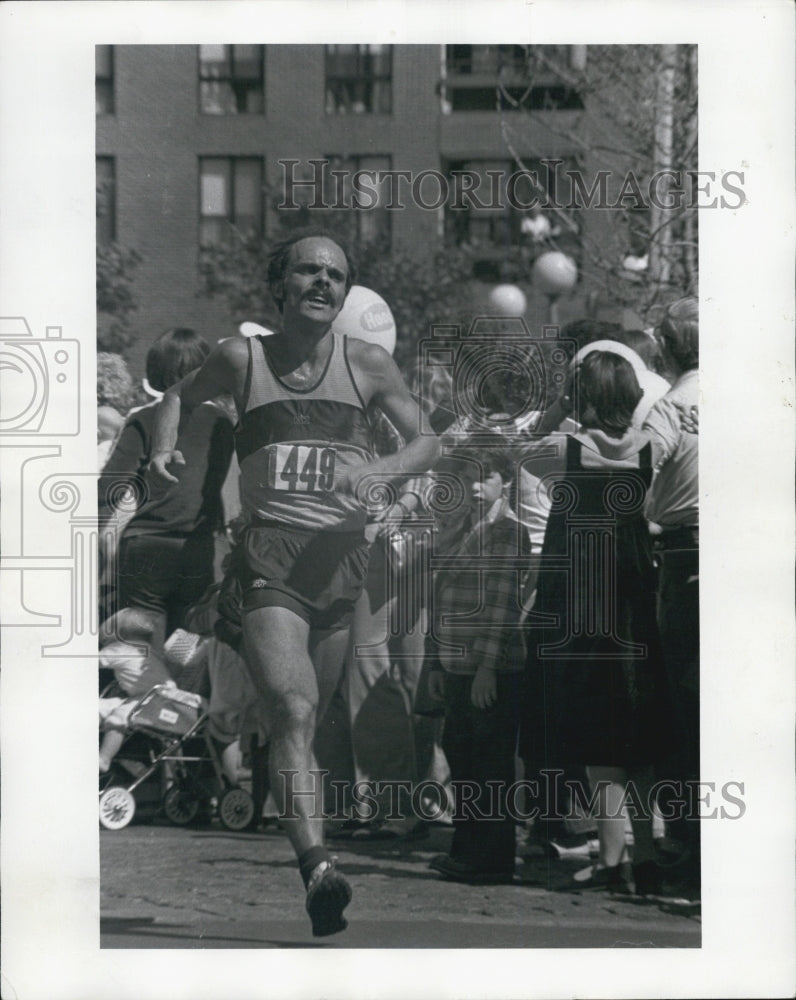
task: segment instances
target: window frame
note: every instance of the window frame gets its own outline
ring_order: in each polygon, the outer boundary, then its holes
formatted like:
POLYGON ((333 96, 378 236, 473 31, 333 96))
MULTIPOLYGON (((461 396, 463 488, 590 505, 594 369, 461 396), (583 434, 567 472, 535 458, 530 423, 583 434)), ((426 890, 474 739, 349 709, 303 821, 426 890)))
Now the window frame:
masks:
POLYGON ((235 189, 236 185, 234 163, 239 162, 256 163, 259 169, 259 183, 258 187, 259 207, 257 215, 257 230, 251 235, 255 238, 262 238, 265 233, 266 199, 265 193, 266 165, 266 156, 256 156, 232 154, 214 154, 198 154, 197 159, 198 244, 200 252, 220 246, 229 246, 236 238, 243 239, 249 238, 249 234, 240 233, 236 228, 235 207, 236 196, 235 189), (203 210, 202 196, 203 164, 208 161, 224 161, 228 169, 229 187, 226 196, 229 207, 226 216, 206 214, 203 210), (203 222, 214 219, 223 219, 226 224, 223 239, 211 242, 204 242, 202 236, 203 222))
MULTIPOLYGON (((363 208, 357 209, 352 206, 336 210, 342 213, 346 213, 355 219, 354 232, 348 236, 358 248, 376 247, 382 239, 388 247, 392 247, 393 230, 391 210, 386 207, 367 209, 363 208), (378 234, 372 241, 362 242, 362 212, 372 212, 379 212, 385 221, 384 232, 378 234)), ((327 163, 325 170, 349 169, 352 175, 364 170, 376 175, 392 171, 392 155, 388 153, 367 153, 350 154, 328 153, 323 155, 327 163), (384 165, 374 168, 363 165, 362 161, 380 159, 385 161, 384 165)), ((336 197, 336 188, 330 175, 324 175, 324 189, 327 197, 336 197)))
POLYGON ((95 241, 97 246, 107 246, 116 242, 118 229, 117 184, 116 157, 104 155, 95 155, 96 220, 95 241), (101 227, 99 221, 102 215, 99 211, 100 203, 99 187, 101 182, 99 166, 101 162, 109 165, 110 171, 110 177, 101 180, 108 185, 110 194, 106 198, 110 210, 103 214, 110 217, 109 234, 108 238, 102 238, 100 234, 101 227))
POLYGON ((115 72, 116 63, 115 52, 115 46, 111 45, 95 45, 95 115, 110 116, 116 114, 116 101, 115 72), (98 75, 96 66, 98 49, 107 49, 110 64, 109 73, 106 75, 98 75), (100 84, 104 84, 109 88, 110 100, 110 109, 97 110, 97 88, 100 84))
MULTIPOLYGON (((386 44, 382 47, 389 53, 389 73, 370 74, 366 75, 360 71, 355 75, 330 74, 330 58, 336 55, 329 49, 341 47, 328 44, 324 46, 324 112, 329 117, 338 117, 348 115, 393 115, 394 44, 386 44), (373 108, 366 108, 360 112, 350 109, 341 110, 339 105, 333 110, 329 109, 328 98, 331 81, 340 82, 345 81, 354 82, 363 80, 372 85, 385 82, 389 84, 389 110, 384 111, 373 108)), ((369 44, 356 43, 358 63, 362 58, 373 54, 367 51, 369 44)))
POLYGON ((236 43, 227 44, 221 43, 225 51, 226 75, 221 77, 203 76, 202 45, 196 45, 197 65, 197 103, 199 115, 210 117, 234 117, 242 115, 266 115, 266 101, 265 80, 266 46, 261 44, 255 46, 259 56, 259 78, 252 77, 251 80, 257 79, 261 98, 261 110, 251 111, 244 109, 213 111, 206 110, 203 104, 203 99, 202 87, 203 83, 229 84, 237 106, 237 95, 234 88, 235 82, 246 82, 249 78, 236 77, 234 72, 236 43))
POLYGON ((522 70, 526 54, 515 50, 524 50, 524 46, 512 44, 479 45, 469 44, 465 45, 451 44, 446 44, 445 49, 446 68, 448 72, 457 76, 473 75, 477 76, 498 74, 503 70, 517 72, 522 70), (485 50, 494 48, 495 52, 494 66, 484 65, 479 67, 474 50, 485 50), (456 57, 452 50, 458 48, 469 48, 469 60, 465 69, 463 57, 456 57), (504 60, 500 57, 509 57, 504 60), (509 48, 514 51, 508 52, 509 48))
MULTIPOLYGON (((443 48, 444 69, 440 94, 443 114, 481 113, 499 110, 503 113, 521 110, 528 112, 575 112, 584 110, 583 94, 552 69, 543 65, 539 67, 528 59, 527 47, 522 45, 500 45, 446 44, 443 48), (455 50, 468 50, 467 54, 455 50)), ((564 55, 563 49, 572 50, 570 45, 543 46, 547 50, 556 49, 560 57, 564 55)))
MULTIPOLYGON (((501 188, 500 197, 504 203, 501 207, 480 209, 470 205, 465 209, 454 209, 447 203, 444 209, 444 241, 447 246, 469 245, 474 255, 501 252, 515 253, 528 244, 522 233, 523 210, 510 204, 505 190, 501 188), (489 239, 478 238, 477 229, 489 227, 490 233, 489 239)), ((471 170, 479 172, 491 168, 502 170, 507 178, 521 169, 511 158, 474 157, 467 159, 457 157, 444 160, 441 169, 448 180, 451 192, 455 190, 454 173, 471 170)), ((546 194, 555 201, 557 176, 555 172, 551 175, 542 167, 543 157, 530 157, 525 160, 527 168, 538 173, 541 182, 552 181, 552 185, 546 189, 546 194)), ((573 249, 566 248, 569 254, 579 261, 582 250, 583 234, 580 229, 576 234, 563 232, 556 238, 558 243, 572 244, 573 249)), ((558 173, 563 176, 568 170, 579 170, 580 164, 576 154, 566 154, 554 160, 562 159, 558 173)), ((486 199, 488 188, 476 195, 486 199)), ((577 222, 577 211, 568 213, 577 222)))

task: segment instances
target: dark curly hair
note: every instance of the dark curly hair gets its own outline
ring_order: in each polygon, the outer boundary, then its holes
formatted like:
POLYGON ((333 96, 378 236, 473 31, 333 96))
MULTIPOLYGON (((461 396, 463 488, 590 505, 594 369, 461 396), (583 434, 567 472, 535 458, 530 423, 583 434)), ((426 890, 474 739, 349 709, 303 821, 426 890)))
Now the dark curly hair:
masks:
POLYGON ((97 352, 97 402, 100 406, 104 405, 111 406, 121 412, 126 411, 134 402, 134 383, 123 357, 119 354, 107 352, 97 352))
POLYGON ((286 237, 274 245, 268 258, 267 279, 270 293, 281 313, 283 302, 283 298, 277 291, 286 274, 291 249, 297 243, 308 238, 324 238, 336 244, 344 253, 348 266, 348 272, 346 280, 346 294, 355 282, 357 269, 355 260, 351 250, 346 241, 334 233, 322 228, 305 227, 294 230, 286 237))

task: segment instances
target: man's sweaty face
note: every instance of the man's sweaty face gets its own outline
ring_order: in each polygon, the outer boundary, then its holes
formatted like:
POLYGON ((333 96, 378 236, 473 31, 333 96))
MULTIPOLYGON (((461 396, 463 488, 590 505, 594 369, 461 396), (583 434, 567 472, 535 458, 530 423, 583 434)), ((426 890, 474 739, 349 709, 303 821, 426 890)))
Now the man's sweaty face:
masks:
POLYGON ((345 300, 348 269, 346 257, 340 247, 330 240, 318 236, 301 240, 292 247, 283 286, 284 296, 283 313, 296 315, 322 322, 329 323, 337 316, 345 300))

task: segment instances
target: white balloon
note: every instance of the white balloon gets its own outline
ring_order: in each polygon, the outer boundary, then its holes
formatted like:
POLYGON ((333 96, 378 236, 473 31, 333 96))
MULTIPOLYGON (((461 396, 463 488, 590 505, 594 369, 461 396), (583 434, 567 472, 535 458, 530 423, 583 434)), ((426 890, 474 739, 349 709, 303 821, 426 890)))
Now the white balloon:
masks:
POLYGON ((573 289, 577 280, 577 267, 573 259, 558 251, 549 251, 538 256, 533 265, 532 271, 533 283, 542 292, 548 295, 558 295, 573 289))
POLYGON ((254 322, 247 321, 240 324, 239 331, 244 337, 267 336, 271 336, 275 332, 254 322))
POLYGON ((648 269, 648 255, 645 254, 640 256, 634 255, 627 255, 623 260, 623 269, 633 272, 640 272, 648 269))
POLYGON ((355 285, 350 289, 342 309, 331 326, 335 332, 379 345, 392 355, 396 341, 396 325, 392 313, 384 299, 375 292, 363 286, 355 285))
POLYGON ((523 291, 513 284, 501 284, 491 290, 488 297, 489 304, 499 315, 509 317, 519 317, 524 315, 527 307, 527 301, 523 291))

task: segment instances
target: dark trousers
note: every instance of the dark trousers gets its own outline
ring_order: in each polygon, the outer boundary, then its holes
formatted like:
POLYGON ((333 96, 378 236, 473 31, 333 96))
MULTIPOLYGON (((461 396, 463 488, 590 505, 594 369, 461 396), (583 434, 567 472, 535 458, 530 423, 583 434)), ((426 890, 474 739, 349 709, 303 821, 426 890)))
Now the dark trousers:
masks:
MULTIPOLYGON (((700 670, 699 647, 699 553, 697 548, 678 548, 659 551, 660 571, 658 590, 658 622, 673 713, 672 735, 678 774, 662 776, 692 782, 699 780, 700 762, 700 710, 699 687, 700 670)), ((699 838, 698 805, 692 800, 686 810, 686 823, 674 831, 682 835, 698 850, 699 838)))
POLYGON ((187 610, 199 600, 213 581, 215 543, 213 534, 178 537, 142 534, 122 538, 119 551, 118 590, 120 607, 138 607, 166 615, 166 636, 178 627, 184 627, 187 610))
POLYGON ((523 693, 523 674, 497 674, 497 702, 491 707, 482 711, 470 703, 471 676, 447 674, 445 680, 445 697, 446 707, 443 746, 451 771, 454 793, 454 833, 451 855, 456 860, 470 864, 483 872, 498 873, 513 872, 515 853, 515 823, 508 809, 514 807, 508 793, 515 780, 515 757, 523 693))

